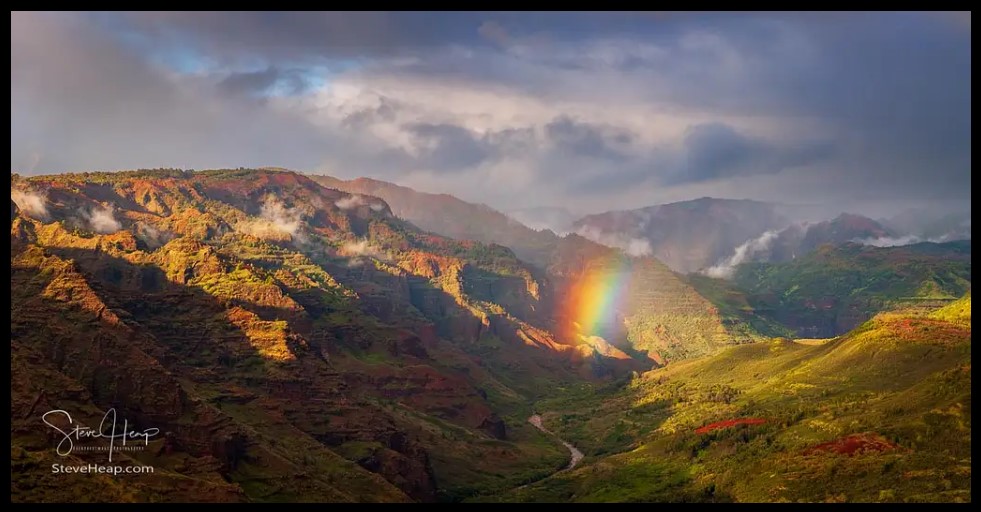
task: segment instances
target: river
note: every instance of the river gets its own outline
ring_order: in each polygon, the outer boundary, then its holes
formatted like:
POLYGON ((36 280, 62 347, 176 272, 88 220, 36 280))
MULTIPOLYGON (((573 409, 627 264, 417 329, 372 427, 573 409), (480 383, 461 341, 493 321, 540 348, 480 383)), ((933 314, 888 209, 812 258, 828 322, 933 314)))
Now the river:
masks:
POLYGON ((572 469, 583 459, 584 455, 582 452, 570 443, 562 439, 544 427, 542 423, 542 419, 539 414, 535 414, 528 418, 528 422, 544 433, 554 437, 570 451, 570 461, 566 468, 560 471, 567 471, 572 469))

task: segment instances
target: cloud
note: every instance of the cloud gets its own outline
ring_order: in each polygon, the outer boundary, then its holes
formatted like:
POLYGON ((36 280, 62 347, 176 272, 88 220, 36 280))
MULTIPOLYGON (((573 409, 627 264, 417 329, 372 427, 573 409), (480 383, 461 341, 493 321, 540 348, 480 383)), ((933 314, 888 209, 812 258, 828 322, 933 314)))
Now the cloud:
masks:
POLYGON ((347 210, 366 205, 372 210, 377 212, 385 210, 385 205, 379 201, 375 200, 369 200, 364 196, 357 194, 342 197, 342 198, 335 201, 335 205, 342 210, 347 210))
POLYGON ((580 235, 590 240, 607 246, 617 248, 622 250, 629 255, 635 257, 641 257, 650 255, 653 251, 648 240, 641 238, 631 237, 623 233, 607 233, 597 228, 590 226, 582 226, 575 232, 580 235))
POLYGON ((479 164, 491 157, 491 147, 485 139, 461 126, 447 123, 411 123, 403 127, 413 138, 418 154, 419 165, 427 169, 439 172, 464 170, 479 164))
POLYGON ((204 75, 169 70, 139 51, 138 45, 124 45, 83 15, 64 13, 12 13, 12 56, 11 169, 25 169, 35 162, 32 153, 44 153, 33 172, 49 173, 76 170, 105 170, 156 167, 207 168, 274 165, 302 168, 317 165, 323 152, 332 150, 335 139, 322 130, 314 129, 306 117, 250 98, 230 94, 204 75))
POLYGON ((730 126, 722 123, 705 123, 689 127, 684 138, 684 163, 673 177, 665 181, 699 181, 748 174, 771 174, 790 168, 806 165, 828 158, 833 154, 833 147, 831 143, 809 142, 781 146, 764 140, 742 135, 730 126))
POLYGON ((905 235, 905 236, 856 239, 851 242, 878 247, 889 247, 902 246, 925 242, 940 243, 950 241, 947 236, 928 238, 924 238, 914 235, 905 235))
POLYGON ((138 238, 144 241, 151 250, 161 247, 174 238, 173 234, 165 230, 161 230, 146 222, 137 222, 135 226, 136 228, 136 234, 138 238))
POLYGON ((306 236, 301 230, 303 224, 303 212, 298 208, 288 208, 279 200, 272 196, 267 196, 262 205, 259 217, 239 222, 236 227, 238 230, 260 238, 275 240, 290 240, 301 243, 306 243, 306 236))
POLYGON ((105 234, 113 233, 122 229, 122 224, 114 217, 114 209, 110 206, 104 207, 94 207, 88 210, 84 210, 80 213, 94 232, 105 234))
POLYGON ((545 125, 544 130, 549 140, 563 150, 569 152, 576 157, 599 158, 605 158, 617 160, 625 158, 620 148, 628 146, 633 142, 633 136, 629 131, 612 126, 591 123, 578 121, 563 115, 545 125))
POLYGON ((234 72, 229 74, 217 84, 219 90, 231 95, 242 95, 253 96, 262 95, 270 92, 278 86, 282 88, 284 93, 293 95, 302 93, 308 86, 300 70, 292 69, 282 69, 275 66, 269 66, 263 70, 244 72, 234 72))
POLYGON ((695 13, 664 15, 621 13, 11 13, 11 168, 33 172, 166 166, 200 168, 275 165, 348 177, 365 175, 482 202, 504 210, 566 204, 593 211, 628 208, 705 196, 831 204, 848 211, 899 208, 915 203, 970 206, 970 14, 890 13, 695 13))
POLYGON ((451 19, 422 12, 393 13, 379 12, 240 12, 236 13, 200 12, 127 12, 103 16, 100 21, 109 29, 125 28, 136 31, 150 42, 166 47, 190 44, 220 58, 249 60, 257 55, 274 59, 297 60, 304 57, 327 55, 349 58, 398 55, 444 43, 446 38, 471 32, 471 27, 454 26, 451 19))
POLYGON ((356 110, 348 114, 344 114, 341 120, 341 125, 345 127, 359 129, 385 122, 391 123, 395 121, 397 106, 390 99, 380 96, 376 98, 378 104, 364 107, 356 107, 356 110))
POLYGON ((355 208, 364 204, 363 198, 359 195, 351 195, 342 198, 336 201, 335 204, 339 209, 346 210, 355 208))
POLYGON ((721 262, 704 270, 704 274, 710 277, 728 279, 732 277, 738 265, 752 260, 758 254, 769 250, 772 243, 779 236, 779 231, 775 230, 765 232, 757 238, 751 239, 738 246, 734 251, 733 255, 721 262))
POLYGON ((511 36, 505 28, 495 21, 486 21, 479 26, 478 31, 481 37, 503 48, 509 47, 512 42, 511 36))
POLYGON ((295 236, 298 232, 302 223, 302 213, 296 209, 289 209, 284 206, 282 202, 274 198, 267 198, 261 208, 261 218, 269 221, 279 230, 295 236))
POLYGON ((11 188, 11 198, 17 205, 20 210, 30 216, 36 219, 46 221, 51 218, 46 203, 46 199, 43 195, 34 192, 11 188))
POLYGON ((384 261, 390 261, 388 255, 376 247, 369 241, 365 239, 361 239, 353 242, 348 242, 342 245, 339 251, 339 255, 355 258, 364 257, 368 257, 384 261))
POLYGON ((637 257, 650 255, 652 251, 651 247, 648 241, 643 239, 630 239, 626 245, 625 251, 629 255, 637 257))

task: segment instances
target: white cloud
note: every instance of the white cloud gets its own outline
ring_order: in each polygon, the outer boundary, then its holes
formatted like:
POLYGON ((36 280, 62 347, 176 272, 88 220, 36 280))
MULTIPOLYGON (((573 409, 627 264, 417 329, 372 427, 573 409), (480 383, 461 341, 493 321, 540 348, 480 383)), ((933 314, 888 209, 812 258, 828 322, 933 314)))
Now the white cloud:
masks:
POLYGON ((346 196, 336 201, 335 204, 339 209, 346 210, 355 208, 364 204, 364 202, 361 196, 356 194, 354 195, 346 196))
POLYGON ((348 242, 342 245, 339 251, 340 255, 354 258, 363 257, 368 257, 384 261, 389 261, 388 255, 375 246, 369 241, 365 239, 361 239, 353 242, 348 242))
POLYGON ((765 232, 758 237, 747 241, 735 248, 733 255, 721 262, 704 270, 704 274, 711 277, 728 279, 732 277, 737 266, 741 264, 752 260, 756 254, 769 250, 772 243, 777 237, 779 233, 776 229, 765 232))
POLYGON ((81 212, 84 217, 93 231, 104 234, 113 233, 122 229, 122 224, 114 217, 114 209, 110 206, 104 207, 94 207, 90 210, 81 212))
POLYGON ((909 245, 924 242, 942 243, 950 240, 946 236, 931 238, 924 238, 914 235, 905 235, 905 236, 856 239, 852 240, 852 242, 878 247, 891 247, 909 245))
POLYGON ((377 200, 372 200, 368 197, 357 194, 353 194, 342 198, 335 201, 335 205, 342 210, 347 210, 366 205, 373 211, 379 212, 385 209, 385 205, 381 202, 377 200))
POLYGON ((650 255, 653 251, 648 240, 641 238, 634 237, 621 233, 606 233, 592 226, 582 226, 577 230, 577 234, 595 242, 611 247, 617 248, 622 250, 629 255, 635 257, 641 257, 650 255))
POLYGON ((306 238, 301 230, 303 223, 303 212, 297 208, 288 208, 279 200, 272 196, 267 196, 263 203, 259 217, 241 222, 237 225, 237 229, 261 238, 278 240, 288 236, 292 241, 305 242, 306 238))
POLYGON ((17 205, 20 210, 26 214, 39 220, 48 220, 50 217, 46 203, 46 199, 43 195, 33 192, 11 188, 11 198, 17 205))
POLYGON ((173 234, 163 230, 158 229, 149 223, 143 222, 136 222, 136 235, 147 244, 151 249, 155 249, 167 243, 173 238, 173 234))

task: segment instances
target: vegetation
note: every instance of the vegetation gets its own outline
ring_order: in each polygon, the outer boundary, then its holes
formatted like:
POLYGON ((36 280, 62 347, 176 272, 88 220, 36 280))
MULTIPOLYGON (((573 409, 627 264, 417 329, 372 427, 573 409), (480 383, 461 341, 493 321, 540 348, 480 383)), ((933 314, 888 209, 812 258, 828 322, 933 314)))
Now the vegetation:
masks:
MULTIPOLYGON (((45 219, 11 207, 12 501, 59 501, 92 483, 50 478, 51 442, 37 427, 37 410, 64 407, 91 424, 110 406, 140 426, 169 432, 144 453, 125 456, 126 463, 153 464, 160 472, 123 487, 102 479, 89 496, 117 501, 554 501, 957 501, 970 499, 970 244, 924 244, 910 248, 875 249, 852 246, 823 250, 788 264, 745 266, 732 283, 697 277, 683 279, 652 258, 632 258, 576 236, 541 235, 537 265, 526 264, 505 246, 430 234, 392 215, 386 206, 355 206, 351 196, 290 172, 248 169, 197 171, 164 169, 12 178, 12 186, 44 193, 45 219), (599 276, 594 292, 617 300, 619 308, 591 333, 576 327, 578 283, 599 276), (548 428, 583 451, 587 458, 574 471, 556 472, 569 462, 564 447, 526 423, 537 412, 548 428), (861 326, 833 340, 794 341, 791 334, 856 321, 861 326), (108 207, 110 227, 94 225, 84 213, 108 207)), ((70 459, 82 464, 101 454, 92 452, 70 459)))
POLYGON ((970 501, 971 459, 970 295, 930 315, 910 312, 881 314, 847 335, 821 345, 803 345, 784 339, 730 348, 715 356, 678 363, 645 374, 608 400, 581 401, 575 398, 547 403, 556 412, 545 417, 548 426, 592 454, 621 453, 588 459, 588 465, 494 499, 529 501, 866 501, 878 502, 970 501), (698 433, 699 427, 736 418, 760 418, 766 421, 698 433), (610 434, 624 434, 628 441, 610 434))
POLYGON ((826 246, 786 263, 750 263, 739 266, 731 283, 702 276, 690 276, 690 283, 717 306, 724 316, 745 322, 756 332, 772 336, 829 337, 841 334, 869 319, 877 312, 909 307, 935 308, 959 297, 970 289, 971 273, 970 240, 939 244, 923 243, 907 246, 882 248, 849 243, 838 247, 826 246))

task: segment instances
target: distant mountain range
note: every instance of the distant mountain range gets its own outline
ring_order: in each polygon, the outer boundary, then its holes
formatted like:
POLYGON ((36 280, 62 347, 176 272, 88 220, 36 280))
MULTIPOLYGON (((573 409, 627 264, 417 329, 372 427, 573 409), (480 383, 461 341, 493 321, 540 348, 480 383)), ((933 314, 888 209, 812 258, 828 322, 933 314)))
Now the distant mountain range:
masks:
POLYGON ((633 210, 610 212, 583 217, 573 224, 576 232, 591 239, 619 247, 638 254, 651 254, 677 272, 686 273, 700 270, 730 256, 739 245, 768 231, 783 228, 791 223, 777 212, 774 205, 757 201, 702 198, 694 200, 654 206, 633 210))
POLYGON ((879 246, 905 245, 924 241, 943 242, 971 238, 969 215, 953 214, 938 216, 920 212, 921 218, 910 212, 879 221, 860 215, 843 213, 831 219, 820 221, 790 221, 787 215, 792 207, 755 201, 703 198, 695 200, 586 216, 574 222, 573 229, 587 238, 637 254, 651 254, 679 273, 703 272, 716 277, 729 277, 737 264, 755 261, 787 261, 808 253, 825 244, 839 245, 848 242, 879 246))
POLYGON ((679 273, 701 272, 714 277, 730 278, 738 264, 758 261, 779 262, 792 260, 825 244, 839 245, 848 242, 879 246, 895 246, 927 241, 939 242, 970 239, 970 218, 968 214, 931 215, 927 212, 908 211, 889 219, 876 220, 860 215, 844 213, 824 221, 800 221, 791 219, 793 206, 747 200, 704 198, 636 209, 589 215, 576 219, 563 208, 526 209, 506 215, 486 205, 469 203, 445 194, 429 194, 382 181, 364 178, 347 181, 327 176, 311 176, 323 185, 355 193, 380 197, 392 206, 394 213, 427 230, 454 238, 469 239, 508 246, 522 259, 539 266, 547 264, 551 247, 564 231, 572 231, 594 242, 620 249, 632 256, 652 256, 679 273), (526 219, 536 227, 532 228, 521 219, 526 219), (566 229, 545 229, 564 225, 566 229))
POLYGON ((550 230, 557 233, 563 234, 572 230, 574 224, 578 217, 577 215, 564 208, 558 207, 538 207, 513 210, 507 212, 508 215, 523 224, 536 230, 550 230))

